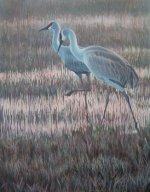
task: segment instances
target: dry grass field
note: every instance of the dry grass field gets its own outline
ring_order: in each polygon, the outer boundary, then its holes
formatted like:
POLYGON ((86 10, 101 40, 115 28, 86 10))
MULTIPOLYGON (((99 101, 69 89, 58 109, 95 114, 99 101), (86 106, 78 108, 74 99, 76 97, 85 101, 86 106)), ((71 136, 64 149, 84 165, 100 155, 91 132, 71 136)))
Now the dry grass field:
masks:
POLYGON ((62 191, 69 192, 73 191, 106 192, 150 192, 149 182, 150 172, 149 168, 150 160, 150 58, 150 30, 149 26, 150 16, 149 10, 150 6, 149 2, 145 0, 134 0, 130 1, 120 0, 69 0, 54 0, 28 0, 20 1, 2 0, 0 7, 0 40, 1 44, 0 49, 0 191, 9 192, 15 191, 23 192, 30 191, 37 192, 62 191), (40 28, 45 26, 53 20, 57 20, 63 26, 68 26, 75 30, 80 46, 96 44, 112 49, 127 59, 136 71, 139 77, 139 83, 134 95, 130 94, 131 102, 140 131, 140 136, 135 132, 133 120, 125 100, 112 90, 110 101, 103 126, 100 123, 104 108, 107 90, 107 86, 92 76, 92 91, 87 93, 88 112, 86 108, 84 92, 65 97, 64 93, 71 88, 80 86, 78 78, 71 72, 67 70, 52 48, 52 34, 48 32, 37 32, 40 28), (87 128, 92 128, 92 133, 86 132, 87 128), (88 113, 88 122, 86 117, 88 113))

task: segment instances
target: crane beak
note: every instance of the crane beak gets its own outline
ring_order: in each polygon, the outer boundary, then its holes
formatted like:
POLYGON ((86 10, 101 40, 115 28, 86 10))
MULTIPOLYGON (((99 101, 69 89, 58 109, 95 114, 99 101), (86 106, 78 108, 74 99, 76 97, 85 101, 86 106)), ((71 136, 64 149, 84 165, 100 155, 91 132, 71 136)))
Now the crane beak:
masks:
POLYGON ((48 30, 53 24, 53 22, 50 23, 50 24, 45 27, 40 29, 39 32, 46 30, 48 30))
POLYGON ((48 30, 47 26, 45 27, 40 29, 39 32, 46 30, 48 30))
POLYGON ((59 38, 59 42, 60 42, 57 53, 58 53, 60 49, 62 44, 63 44, 62 35, 60 31, 59 38))
POLYGON ((64 41, 62 40, 60 40, 60 42, 57 53, 58 53, 60 49, 62 44, 63 44, 64 41))

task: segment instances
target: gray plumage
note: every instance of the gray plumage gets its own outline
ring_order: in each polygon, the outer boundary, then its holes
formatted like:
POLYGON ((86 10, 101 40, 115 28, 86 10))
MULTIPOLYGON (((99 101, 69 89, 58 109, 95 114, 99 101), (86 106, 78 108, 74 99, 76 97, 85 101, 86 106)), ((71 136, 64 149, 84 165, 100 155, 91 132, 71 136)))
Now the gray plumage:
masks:
MULTIPOLYGON (((99 80, 101 80, 108 85, 119 90, 119 92, 123 95, 127 102, 131 112, 135 125, 136 130, 139 132, 138 128, 137 127, 137 123, 133 113, 129 98, 125 90, 125 87, 128 83, 132 89, 133 88, 137 86, 138 81, 138 77, 134 69, 129 65, 128 61, 116 53, 110 50, 100 46, 89 46, 84 48, 80 48, 78 45, 76 37, 74 31, 68 28, 64 28, 62 32, 62 40, 69 39, 70 43, 70 49, 72 53, 77 59, 85 64, 93 75, 99 80)), ((109 91, 108 94, 106 98, 106 102, 102 120, 103 121, 109 101, 109 93, 110 95, 109 91)), ((61 47, 62 42, 61 42, 59 47, 61 47)))
MULTIPOLYGON (((83 74, 84 74, 88 77, 87 78, 89 85, 90 85, 90 72, 88 68, 84 63, 80 61, 75 57, 74 56, 70 50, 70 46, 62 46, 59 52, 58 53, 58 48, 60 43, 60 39, 61 33, 60 34, 61 29, 59 24, 58 23, 53 21, 47 26, 41 29, 40 31, 47 30, 49 30, 53 32, 53 36, 52 45, 54 50, 58 55, 63 62, 65 67, 71 71, 73 71, 79 77, 82 84, 83 86, 82 75, 83 74)), ((66 95, 70 96, 74 91, 85 91, 90 90, 90 87, 89 88, 85 90, 85 89, 72 90, 67 93, 66 95)))

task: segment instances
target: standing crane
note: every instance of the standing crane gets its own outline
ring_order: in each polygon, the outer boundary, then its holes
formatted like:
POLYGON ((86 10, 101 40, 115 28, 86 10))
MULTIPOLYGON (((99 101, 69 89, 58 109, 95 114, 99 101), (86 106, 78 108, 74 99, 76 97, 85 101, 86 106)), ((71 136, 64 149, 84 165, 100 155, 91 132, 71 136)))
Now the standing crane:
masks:
MULTIPOLYGON (((128 61, 116 53, 109 49, 99 46, 89 46, 85 48, 80 48, 78 45, 76 36, 73 30, 72 30, 68 28, 64 28, 62 31, 62 40, 60 40, 60 46, 59 44, 58 53, 63 41, 64 41, 68 39, 70 42, 70 49, 72 53, 77 59, 85 64, 93 75, 99 80, 101 80, 106 84, 114 88, 119 90, 119 91, 123 96, 128 104, 130 110, 134 121, 135 127, 135 129, 139 132, 137 125, 137 122, 134 115, 130 102, 129 97, 126 92, 125 89, 126 84, 129 84, 132 89, 136 87, 138 82, 138 76, 135 71, 128 62, 128 61)), ((102 121, 105 116, 106 110, 108 105, 110 92, 109 94, 109 91, 106 98, 106 102, 103 116, 102 121)))
POLYGON ((74 57, 74 56, 70 50, 70 46, 61 46, 61 48, 59 52, 58 53, 59 42, 60 44, 61 35, 60 31, 61 31, 60 25, 56 22, 52 21, 50 24, 43 28, 38 31, 50 30, 53 34, 53 36, 52 45, 54 50, 59 56, 63 62, 66 68, 75 73, 80 79, 82 87, 83 87, 82 73, 83 75, 84 73, 87 77, 87 79, 89 87, 88 86, 85 90, 84 88, 78 89, 73 89, 67 92, 66 95, 66 96, 70 96, 73 92, 82 91, 90 91, 91 89, 90 72, 88 68, 85 64, 74 57))

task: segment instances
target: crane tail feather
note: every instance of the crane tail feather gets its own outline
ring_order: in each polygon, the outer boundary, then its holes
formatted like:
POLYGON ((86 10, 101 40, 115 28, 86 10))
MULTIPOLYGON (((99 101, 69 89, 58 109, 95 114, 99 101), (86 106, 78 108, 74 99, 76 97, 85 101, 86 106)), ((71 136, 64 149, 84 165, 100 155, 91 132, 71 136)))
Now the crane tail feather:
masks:
POLYGON ((130 66, 128 66, 130 69, 130 78, 129 83, 132 89, 134 90, 134 88, 136 88, 138 84, 139 78, 137 74, 134 69, 130 66))

